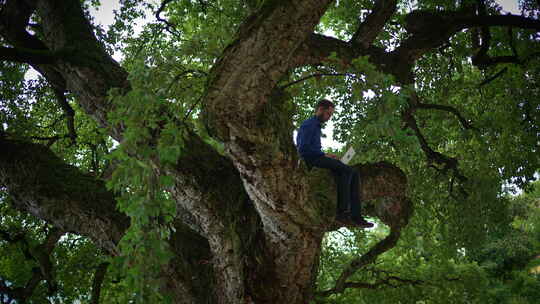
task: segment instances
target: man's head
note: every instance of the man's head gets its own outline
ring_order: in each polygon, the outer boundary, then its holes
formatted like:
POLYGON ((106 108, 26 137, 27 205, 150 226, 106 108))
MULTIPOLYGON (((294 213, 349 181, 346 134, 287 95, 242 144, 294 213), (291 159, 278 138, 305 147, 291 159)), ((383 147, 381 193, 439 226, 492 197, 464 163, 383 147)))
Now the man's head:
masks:
POLYGON ((315 114, 321 122, 325 122, 329 120, 332 115, 334 111, 335 105, 330 101, 326 99, 321 99, 318 103, 316 107, 316 111, 315 114))

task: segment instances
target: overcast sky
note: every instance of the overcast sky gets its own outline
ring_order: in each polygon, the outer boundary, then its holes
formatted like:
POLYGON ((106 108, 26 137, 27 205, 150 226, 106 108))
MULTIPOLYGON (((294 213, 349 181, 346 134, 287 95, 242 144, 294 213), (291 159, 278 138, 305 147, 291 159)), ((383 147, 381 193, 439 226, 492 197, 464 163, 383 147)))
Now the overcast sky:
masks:
MULTIPOLYGON (((101 0, 102 4, 98 10, 92 10, 92 14, 96 19, 97 22, 106 27, 113 23, 114 19, 113 11, 118 10, 120 6, 118 0, 101 0)), ((510 12, 514 14, 520 14, 518 7, 518 0, 497 0, 496 2, 500 4, 505 12, 510 12)))

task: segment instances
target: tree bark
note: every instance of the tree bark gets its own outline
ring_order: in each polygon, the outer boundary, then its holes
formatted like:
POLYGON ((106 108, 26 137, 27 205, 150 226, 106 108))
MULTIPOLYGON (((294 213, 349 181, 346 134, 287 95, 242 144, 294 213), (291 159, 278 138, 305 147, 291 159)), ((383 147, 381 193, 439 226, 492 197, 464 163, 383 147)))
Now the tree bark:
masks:
MULTIPOLYGON (((191 130, 186 135, 184 152, 174 168, 155 163, 158 173, 174 177, 174 186, 168 190, 178 205, 177 232, 168 240, 175 256, 162 272, 166 283, 163 290, 172 294, 176 303, 307 303, 312 297, 322 237, 326 231, 335 229, 335 185, 329 172, 315 169, 309 172, 298 158, 291 136, 293 108, 287 93, 276 86, 292 68, 324 62, 333 51, 346 63, 366 54, 379 70, 394 75, 400 84, 411 83, 413 62, 428 51, 440 45, 459 30, 473 26, 507 25, 538 29, 540 23, 520 17, 488 17, 461 16, 453 12, 416 12, 407 17, 408 38, 391 53, 372 45, 373 41, 395 9, 395 1, 377 1, 380 11, 374 11, 365 25, 374 24, 373 28, 360 28, 352 43, 312 33, 332 0, 309 0, 287 1, 269 0, 240 26, 235 41, 227 47, 211 71, 204 100, 204 117, 212 135, 225 144, 226 156, 221 155, 191 130)), ((45 76, 52 86, 62 92, 68 90, 74 94, 80 107, 118 140, 122 140, 123 125, 113 125, 106 116, 114 107, 107 98, 110 89, 126 92, 130 89, 126 71, 106 53, 95 37, 78 0, 6 0, 0 12, 0 33, 11 48, 0 48, 0 54, 18 61, 25 60, 45 76), (25 30, 32 13, 39 16, 43 31, 38 38, 25 30)), ((0 185, 6 189, 15 208, 27 212, 64 230, 86 236, 112 255, 120 254, 116 247, 129 225, 129 219, 115 209, 115 194, 106 189, 103 182, 68 165, 43 146, 5 137, 0 133, 0 185)), ((412 212, 412 203, 407 199, 406 178, 400 169, 386 163, 355 165, 361 176, 360 184, 365 214, 377 217, 392 228, 393 234, 369 255, 348 268, 335 290, 343 291, 347 276, 394 244, 412 212)))
MULTIPOLYGON (((312 31, 330 1, 310 0, 297 3, 270 1, 244 23, 238 33, 238 40, 227 49, 212 71, 212 78, 206 99, 206 118, 216 134, 227 146, 227 157, 222 156, 192 132, 186 139, 186 150, 175 168, 157 166, 163 174, 169 174, 175 178, 175 185, 170 191, 177 202, 183 222, 177 224, 177 232, 169 242, 176 255, 170 265, 163 270, 167 283, 163 289, 172 293, 177 303, 306 303, 311 297, 322 236, 329 229, 333 229, 334 198, 323 201, 313 198, 311 190, 333 184, 329 175, 325 175, 321 184, 311 181, 304 167, 299 165, 292 139, 291 111, 286 94, 276 89, 276 85, 292 64, 295 52, 312 31), (248 78, 244 73, 257 67, 248 78), (270 52, 273 56, 261 56, 270 52)), ((102 126, 108 127, 114 138, 122 140, 122 126, 113 126, 107 120, 107 113, 113 109, 106 96, 110 89, 129 90, 126 72, 104 51, 95 38, 78 1, 28 1, 29 6, 10 0, 3 12, 26 22, 2 24, 0 31, 14 47, 37 48, 47 52, 68 54, 46 64, 32 63, 55 87, 64 87, 76 95, 78 104, 102 126), (23 30, 30 15, 35 12, 42 20, 44 41, 38 40, 23 30)), ((129 225, 129 220, 115 209, 114 194, 106 190, 103 183, 65 164, 49 150, 38 145, 2 138, 1 167, 1 182, 13 198, 14 206, 47 221, 64 230, 87 236, 113 255, 119 254, 116 245, 129 225)))

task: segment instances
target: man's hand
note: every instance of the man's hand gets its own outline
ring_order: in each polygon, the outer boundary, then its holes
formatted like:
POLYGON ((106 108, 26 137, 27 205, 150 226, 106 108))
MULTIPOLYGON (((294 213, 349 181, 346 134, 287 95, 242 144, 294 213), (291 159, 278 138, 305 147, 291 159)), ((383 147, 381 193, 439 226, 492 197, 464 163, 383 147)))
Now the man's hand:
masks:
POLYGON ((325 154, 325 156, 330 158, 337 159, 338 159, 338 156, 337 156, 333 154, 325 154))

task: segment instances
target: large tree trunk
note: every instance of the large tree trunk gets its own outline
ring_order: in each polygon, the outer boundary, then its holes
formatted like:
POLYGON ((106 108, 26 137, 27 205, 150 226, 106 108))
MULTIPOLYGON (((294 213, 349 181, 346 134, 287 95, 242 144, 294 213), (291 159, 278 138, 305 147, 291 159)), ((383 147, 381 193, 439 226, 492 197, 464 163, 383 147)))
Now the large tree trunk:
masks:
MULTIPOLYGON (((195 205, 189 211, 181 208, 180 221, 175 222, 176 232, 169 241, 175 257, 164 269, 164 291, 174 296, 176 303, 241 303, 248 300, 258 303, 272 303, 294 292, 279 279, 289 275, 276 266, 276 248, 271 248, 258 215, 242 188, 235 168, 222 162, 223 167, 211 162, 207 168, 213 172, 201 172, 202 176, 212 176, 226 182, 219 186, 213 185, 212 191, 198 198, 197 205, 216 199, 212 195, 220 195, 221 210, 213 209, 217 214, 214 219, 204 213, 210 211, 203 206, 198 212, 195 205), (238 193, 234 194, 234 188, 238 189, 238 193)), ((16 208, 47 221, 63 230, 87 236, 112 255, 120 254, 115 246, 129 225, 129 219, 115 209, 113 194, 105 189, 104 183, 65 164, 48 149, 40 145, 0 138, 0 183, 6 187, 11 197, 11 204, 16 208)), ((382 163, 357 167, 360 172, 365 174, 360 187, 368 205, 366 211, 372 216, 376 216, 392 227, 405 225, 410 213, 410 206, 403 194, 406 186, 403 174, 400 170, 390 165, 382 163)), ((314 170, 309 174, 308 183, 315 190, 307 204, 315 207, 318 212, 317 220, 305 233, 306 237, 299 240, 306 242, 304 247, 287 249, 280 254, 306 256, 312 260, 301 261, 295 267, 310 276, 311 281, 317 273, 316 261, 320 248, 320 240, 313 237, 311 231, 326 231, 338 228, 333 220, 335 209, 335 185, 329 172, 322 170, 314 170)), ((196 186, 183 183, 181 187, 186 190, 172 192, 180 202, 195 203, 195 197, 187 197, 186 192, 193 192, 196 186)), ((311 297, 312 285, 297 287, 301 292, 300 304, 311 297)), ((197 157, 207 157, 200 147, 191 146, 203 154, 193 153, 197 157)))
MULTIPOLYGON (((164 290, 173 294, 177 303, 307 303, 312 296, 323 234, 335 228, 335 189, 330 173, 318 170, 309 173, 298 159, 292 140, 291 112, 286 95, 277 88, 278 81, 284 77, 287 70, 299 64, 298 56, 331 0, 305 0, 300 1, 269 1, 240 27, 236 41, 229 46, 213 69, 205 101, 205 117, 214 135, 226 145, 226 156, 222 156, 191 131, 186 139, 186 149, 175 168, 156 166, 160 172, 174 177, 175 184, 170 191, 178 206, 180 221, 176 222, 177 232, 169 241, 176 256, 162 272, 166 283, 164 290)), ((110 136, 122 140, 122 127, 110 125, 106 114, 113 109, 106 95, 110 89, 130 90, 126 73, 103 49, 96 40, 77 0, 57 1, 53 0, 23 1, 7 0, 2 16, 14 22, 2 22, 0 32, 13 46, 23 49, 38 49, 54 54, 49 62, 33 61, 33 66, 45 76, 54 87, 68 90, 76 95, 82 109, 110 131, 110 136), (27 33, 24 28, 33 12, 43 20, 43 42, 27 33)), ((129 225, 129 219, 115 209, 114 194, 106 190, 103 183, 65 164, 44 147, 0 137, 0 182, 13 197, 13 205, 67 231, 87 236, 113 255, 119 254, 116 245, 129 225)), ((363 197, 374 202, 377 198, 389 197, 380 206, 365 209, 389 225, 401 228, 410 213, 410 204, 404 196, 406 181, 401 171, 389 165, 380 164, 360 167, 363 197)))

